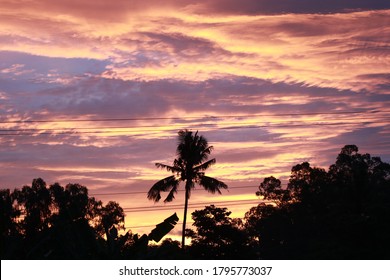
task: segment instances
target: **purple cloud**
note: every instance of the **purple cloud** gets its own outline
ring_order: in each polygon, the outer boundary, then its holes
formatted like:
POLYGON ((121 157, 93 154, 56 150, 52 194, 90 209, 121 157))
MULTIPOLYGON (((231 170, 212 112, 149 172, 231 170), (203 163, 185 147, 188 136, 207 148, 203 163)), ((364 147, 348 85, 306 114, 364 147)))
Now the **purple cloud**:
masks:
POLYGON ((376 10, 389 9, 390 5, 388 1, 384 0, 334 0, 319 2, 321 1, 301 0, 278 1, 266 0, 244 0, 239 2, 232 0, 218 0, 216 1, 208 1, 206 5, 209 11, 220 13, 239 14, 268 14, 268 15, 296 13, 297 14, 310 13, 317 14, 338 13, 354 11, 371 10, 376 10))

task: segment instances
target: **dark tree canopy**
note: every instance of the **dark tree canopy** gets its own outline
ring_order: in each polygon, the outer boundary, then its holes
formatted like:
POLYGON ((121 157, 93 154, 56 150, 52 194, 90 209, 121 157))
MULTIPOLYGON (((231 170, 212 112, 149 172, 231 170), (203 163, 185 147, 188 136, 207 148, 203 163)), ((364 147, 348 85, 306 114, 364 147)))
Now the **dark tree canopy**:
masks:
POLYGON ((193 225, 196 227, 196 231, 191 230, 187 230, 187 235, 192 238, 192 244, 190 248, 190 252, 193 257, 201 259, 240 259, 253 258, 249 245, 249 239, 240 225, 241 221, 237 219, 233 219, 229 217, 231 213, 227 208, 221 208, 211 205, 206 207, 202 210, 197 210, 191 214, 194 221, 193 225))
POLYGON ((311 167, 307 161, 296 165, 292 168, 290 178, 286 189, 280 188, 280 181, 273 177, 265 178, 256 194, 276 202, 276 204, 262 204, 251 209, 245 216, 245 225, 247 232, 256 241, 261 258, 318 259, 356 259, 389 258, 390 244, 387 237, 390 230, 388 219, 390 215, 390 165, 381 161, 380 157, 372 157, 368 154, 360 154, 356 145, 345 145, 337 157, 335 164, 331 165, 328 172, 321 168, 311 167))
MULTIPOLYGON (((278 179, 272 176, 263 179, 256 194, 263 200, 248 211, 243 219, 231 218, 231 212, 226 208, 210 205, 192 212, 193 227, 185 232, 192 242, 185 250, 180 250, 180 243, 171 239, 162 239, 179 222, 176 213, 159 222, 150 233, 140 236, 124 229, 125 212, 116 201, 105 203, 88 195, 88 188, 79 184, 69 184, 64 187, 56 183, 48 187, 41 178, 32 180, 32 185, 13 190, 0 190, 1 259, 315 259, 390 259, 390 222, 390 165, 382 161, 380 157, 373 157, 369 154, 360 154, 356 145, 347 145, 342 148, 334 163, 327 170, 313 166, 307 161, 293 166, 286 186, 278 179), (149 244, 151 240, 158 242, 162 240, 160 244, 149 244)), ((176 182, 185 181, 188 194, 195 184, 201 184, 206 190, 218 192, 221 182, 205 176, 204 172, 214 161, 207 158, 211 149, 198 134, 183 131, 179 138, 178 157, 172 166, 158 165, 171 171, 173 175, 156 183, 149 192, 150 197, 156 200, 160 199, 160 192, 168 192, 167 200, 174 198, 176 182)))
MULTIPOLYGON (((106 205, 92 197, 89 197, 87 188, 79 184, 69 184, 64 187, 57 183, 48 187, 43 179, 34 179, 31 186, 25 186, 20 190, 0 190, 0 218, 2 235, 1 240, 1 259, 103 259, 136 258, 146 257, 146 253, 149 239, 140 238, 129 231, 123 234, 119 232, 125 230, 124 223, 125 213, 117 202, 109 201, 106 205)), ((164 222, 158 225, 164 229, 157 228, 152 232, 161 239, 168 231, 164 222)), ((170 221, 169 226, 174 226, 175 222, 170 221)))

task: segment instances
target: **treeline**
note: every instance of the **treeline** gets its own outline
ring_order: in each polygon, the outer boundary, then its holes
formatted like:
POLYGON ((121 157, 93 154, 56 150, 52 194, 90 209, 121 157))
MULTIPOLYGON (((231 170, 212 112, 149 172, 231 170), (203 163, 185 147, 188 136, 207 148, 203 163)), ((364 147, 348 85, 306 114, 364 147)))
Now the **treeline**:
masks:
POLYGON ((1 242, 1 259, 120 259, 143 258, 147 256, 148 244, 150 240, 158 241, 175 226, 178 219, 176 215, 169 217, 161 223, 148 235, 139 236, 128 231, 124 234, 119 234, 120 230, 124 230, 124 212, 117 202, 110 201, 105 205, 93 197, 89 197, 87 187, 77 184, 69 184, 64 187, 56 183, 48 187, 43 179, 39 178, 32 181, 32 185, 11 191, 7 189, 0 191, 1 198, 0 203, 1 214, 0 219, 2 237, 1 242))
POLYGON ((368 154, 360 154, 354 144, 343 147, 334 164, 330 166, 328 172, 321 168, 312 167, 308 162, 295 165, 292 169, 287 188, 282 188, 280 180, 270 176, 263 180, 256 195, 268 201, 250 209, 243 219, 230 219, 226 208, 205 207, 207 209, 193 212, 193 217, 197 231, 191 232, 193 239, 191 251, 196 258, 249 258, 272 259, 390 259, 390 165, 381 161, 380 157, 372 157, 368 154))
POLYGON ((360 154, 355 144, 343 147, 334 164, 330 166, 329 170, 313 167, 307 162, 293 166, 287 187, 283 188, 280 180, 271 176, 263 180, 256 195, 265 201, 250 209, 242 219, 232 219, 227 208, 219 208, 212 205, 193 212, 193 230, 187 230, 186 234, 193 241, 182 251, 179 242, 166 239, 158 245, 149 245, 150 240, 158 241, 173 228, 177 221, 177 216, 173 215, 160 224, 148 235, 139 236, 128 231, 124 234, 119 234, 124 227, 124 212, 118 203, 110 201, 106 205, 89 196, 87 188, 77 184, 69 184, 63 187, 58 184, 49 186, 41 179, 33 180, 32 185, 11 191, 1 189, 1 259, 8 259, 390 259, 390 165, 368 154, 360 154))

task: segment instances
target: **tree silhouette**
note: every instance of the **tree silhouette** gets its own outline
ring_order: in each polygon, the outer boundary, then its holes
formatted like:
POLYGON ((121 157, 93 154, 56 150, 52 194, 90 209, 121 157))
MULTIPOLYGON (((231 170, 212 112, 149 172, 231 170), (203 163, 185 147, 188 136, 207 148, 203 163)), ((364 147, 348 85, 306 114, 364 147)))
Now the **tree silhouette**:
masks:
POLYGON ((25 216, 23 222, 23 228, 27 237, 33 237, 40 232, 48 228, 51 211, 50 207, 52 202, 52 198, 44 180, 40 178, 32 180, 32 186, 24 186, 21 190, 16 192, 18 202, 21 204, 25 212, 25 216))
POLYGON ((43 179, 38 178, 33 180, 32 185, 11 191, 7 189, 0 189, 0 228, 1 232, 0 247, 0 254, 2 259, 123 259, 146 258, 148 254, 150 240, 159 241, 176 225, 178 218, 175 213, 156 226, 149 235, 145 235, 140 238, 129 230, 124 234, 120 234, 119 230, 125 230, 124 222, 125 214, 123 209, 117 202, 109 201, 105 206, 101 201, 89 196, 87 187, 77 184, 70 183, 63 187, 57 182, 49 187, 43 179))
POLYGON ((54 204, 57 214, 53 216, 57 216, 62 219, 73 221, 81 218, 85 218, 88 212, 89 199, 88 195, 88 191, 86 187, 78 184, 67 184, 65 188, 56 183, 50 186, 50 191, 53 198, 54 204))
POLYGON ((14 235, 18 232, 16 219, 21 215, 20 210, 14 208, 14 204, 16 200, 14 193, 7 189, 3 189, 5 190, 0 190, 0 230, 3 237, 8 236, 14 235))
POLYGON ((280 181, 273 177, 265 178, 256 194, 276 202, 275 204, 260 204, 249 211, 245 216, 245 227, 258 251, 261 258, 274 259, 388 259, 390 250, 390 243, 388 237, 390 226, 388 219, 390 215, 390 165, 381 161, 380 157, 372 157, 368 154, 360 154, 356 145, 347 145, 342 148, 335 164, 331 165, 328 172, 321 168, 311 167, 307 161, 292 167, 291 174, 286 191, 288 200, 281 204, 281 192, 280 181))
POLYGON ((232 219, 230 216, 231 212, 226 210, 228 208, 221 208, 211 205, 206 207, 202 210, 197 210, 192 213, 192 217, 194 221, 193 225, 196 227, 196 231, 192 230, 187 230, 188 234, 192 239, 192 243, 189 251, 192 256, 197 259, 247 259, 252 257, 248 237, 241 226, 242 222, 241 219, 232 219))
POLYGON ((272 176, 265 178, 259 187, 259 191, 256 192, 256 196, 262 197, 263 199, 272 201, 273 202, 279 205, 289 200, 290 198, 290 192, 287 190, 282 189, 281 185, 281 181, 272 176))
POLYGON ((185 239, 186 219, 188 206, 188 202, 192 190, 195 186, 195 184, 199 184, 206 190, 211 193, 221 193, 220 189, 227 189, 227 185, 224 183, 214 178, 206 176, 204 172, 207 169, 216 162, 215 158, 210 160, 207 159, 214 147, 208 145, 208 141, 202 136, 187 130, 181 130, 178 134, 177 159, 175 159, 172 166, 167 165, 160 163, 156 163, 157 167, 161 168, 173 173, 174 175, 165 178, 157 182, 152 186, 147 195, 148 199, 158 202, 161 198, 161 192, 169 192, 164 202, 171 202, 175 197, 180 181, 185 181, 185 200, 183 220, 182 241, 182 247, 184 250, 185 244, 185 239))
POLYGON ((18 223, 18 219, 20 218, 21 212, 16 204, 16 200, 15 191, 11 192, 9 189, 0 190, 0 229, 1 233, 0 246, 1 251, 0 252, 1 259, 8 259, 13 252, 18 251, 18 247, 20 247, 22 237, 20 233, 20 227, 18 223), (12 252, 11 254, 7 254, 8 252, 12 252))
POLYGON ((249 237, 252 247, 254 247, 257 252, 257 256, 261 258, 268 259, 287 258, 285 248, 289 241, 292 230, 292 222, 288 210, 288 204, 269 204, 261 203, 257 206, 252 208, 245 214, 244 221, 244 225, 246 233, 249 237))
MULTIPOLYGON (((184 242, 165 240, 160 245, 149 244, 151 240, 158 242, 179 222, 176 213, 168 217, 147 235, 138 236, 129 230, 123 235, 119 230, 124 229, 124 212, 118 203, 111 201, 104 205, 101 201, 89 196, 87 187, 77 184, 69 184, 64 187, 56 183, 48 187, 42 179, 34 179, 32 185, 13 190, 0 190, 0 229, 2 234, 0 242, 0 254, 2 259, 189 259, 250 259, 254 258, 271 259, 389 259, 390 245, 388 234, 390 230, 390 164, 368 154, 360 154, 356 145, 348 145, 343 147, 335 163, 327 170, 311 166, 308 162, 303 162, 292 167, 287 189, 282 187, 281 181, 271 176, 262 181, 256 194, 267 201, 251 208, 243 220, 230 218, 230 211, 210 205, 193 213, 194 230, 183 230, 184 234, 192 238, 192 243, 183 250, 184 242)), ((197 183, 210 192, 220 192, 220 188, 228 188, 224 183, 204 175, 204 171, 216 161, 207 159, 212 150, 204 138, 188 131, 180 131, 179 135, 178 156, 171 167, 161 163, 155 164, 173 173, 173 175, 157 182, 148 193, 148 197, 157 201, 161 198, 161 192, 169 192, 165 202, 173 200, 180 182, 184 180, 186 188, 186 209, 191 191, 197 183)))
POLYGON ((328 174, 324 169, 316 167, 311 167, 309 162, 303 162, 292 167, 289 181, 287 189, 290 193, 291 200, 295 202, 299 202, 307 207, 309 204, 313 207, 321 207, 323 206, 321 202, 325 197, 326 188, 329 184, 328 179, 328 174))
POLYGON ((338 195, 344 198, 346 203, 358 214, 364 213, 363 206, 364 202, 363 201, 365 196, 370 192, 369 185, 370 170, 372 165, 371 155, 367 154, 362 154, 358 153, 358 147, 354 145, 345 145, 342 149, 337 158, 336 163, 330 166, 329 171, 332 182, 338 189, 338 195))
POLYGON ((169 238, 167 238, 163 240, 159 246, 154 245, 150 246, 149 250, 149 254, 151 259, 172 260, 185 259, 186 256, 183 250, 181 250, 181 245, 179 241, 173 240, 169 238))

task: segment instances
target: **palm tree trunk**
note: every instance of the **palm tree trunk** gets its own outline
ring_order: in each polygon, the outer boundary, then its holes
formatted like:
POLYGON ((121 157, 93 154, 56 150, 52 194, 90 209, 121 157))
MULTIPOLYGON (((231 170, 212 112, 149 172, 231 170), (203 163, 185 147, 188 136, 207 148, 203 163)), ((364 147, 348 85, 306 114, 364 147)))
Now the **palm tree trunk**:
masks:
POLYGON ((188 180, 187 180, 185 188, 185 200, 184 211, 183 220, 182 237, 182 250, 184 250, 185 246, 185 234, 186 224, 187 216, 188 204, 190 188, 190 184, 188 180))

